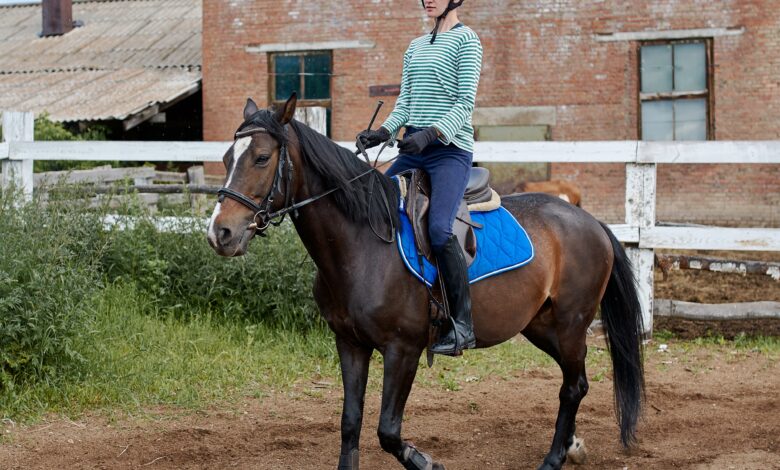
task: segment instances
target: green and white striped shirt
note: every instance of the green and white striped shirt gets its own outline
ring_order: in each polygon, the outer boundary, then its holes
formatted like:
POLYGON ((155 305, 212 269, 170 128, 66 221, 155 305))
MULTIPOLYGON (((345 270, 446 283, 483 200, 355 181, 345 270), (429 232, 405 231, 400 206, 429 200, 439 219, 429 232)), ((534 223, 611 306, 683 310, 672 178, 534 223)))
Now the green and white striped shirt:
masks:
POLYGON ((434 126, 442 135, 439 139, 446 144, 453 143, 460 148, 472 152, 474 146, 472 116, 481 70, 482 48, 479 38, 473 30, 466 26, 460 26, 438 34, 434 43, 430 44, 430 34, 414 39, 404 55, 401 90, 394 109, 382 125, 392 134, 402 126, 425 127, 434 126))

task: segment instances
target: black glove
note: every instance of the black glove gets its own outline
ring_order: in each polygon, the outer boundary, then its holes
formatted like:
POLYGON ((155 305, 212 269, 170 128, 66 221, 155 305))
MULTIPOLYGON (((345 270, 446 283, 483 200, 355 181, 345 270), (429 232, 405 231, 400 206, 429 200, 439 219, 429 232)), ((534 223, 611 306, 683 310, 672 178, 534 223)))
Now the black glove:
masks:
POLYGON ((368 130, 360 132, 355 139, 361 142, 365 149, 373 148, 390 139, 391 136, 388 130, 381 126, 378 130, 368 130))
POLYGON ((416 155, 421 153, 426 147, 438 138, 438 132, 436 128, 431 126, 426 128, 423 130, 415 133, 410 136, 406 137, 398 145, 399 153, 416 155))

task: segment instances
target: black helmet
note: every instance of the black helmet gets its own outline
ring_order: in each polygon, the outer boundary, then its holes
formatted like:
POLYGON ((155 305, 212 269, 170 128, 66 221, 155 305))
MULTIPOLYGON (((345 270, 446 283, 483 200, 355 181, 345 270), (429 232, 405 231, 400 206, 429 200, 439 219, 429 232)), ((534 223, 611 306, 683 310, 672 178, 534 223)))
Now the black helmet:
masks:
MULTIPOLYGON (((451 11, 459 7, 463 4, 464 0, 450 0, 449 4, 443 13, 436 19, 436 23, 432 34, 431 45, 435 41, 440 23, 447 15, 451 11)), ((425 0, 421 0, 421 4, 425 9, 425 0)))

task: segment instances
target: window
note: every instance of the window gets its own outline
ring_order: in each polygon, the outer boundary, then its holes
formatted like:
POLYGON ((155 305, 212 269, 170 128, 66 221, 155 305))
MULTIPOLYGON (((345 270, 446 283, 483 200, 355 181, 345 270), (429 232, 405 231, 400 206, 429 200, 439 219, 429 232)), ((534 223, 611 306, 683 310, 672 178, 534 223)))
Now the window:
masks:
POLYGON ((707 140, 712 138, 710 114, 710 65, 709 42, 704 40, 660 43, 651 43, 640 45, 640 69, 641 135, 643 140, 707 140))
POLYGON ((313 52, 279 53, 271 55, 270 65, 271 69, 269 89, 271 102, 278 104, 284 103, 293 91, 297 92, 298 100, 298 106, 306 107, 313 106, 321 106, 327 109, 327 132, 330 136, 331 108, 331 93, 332 55, 330 51, 315 51, 313 52))

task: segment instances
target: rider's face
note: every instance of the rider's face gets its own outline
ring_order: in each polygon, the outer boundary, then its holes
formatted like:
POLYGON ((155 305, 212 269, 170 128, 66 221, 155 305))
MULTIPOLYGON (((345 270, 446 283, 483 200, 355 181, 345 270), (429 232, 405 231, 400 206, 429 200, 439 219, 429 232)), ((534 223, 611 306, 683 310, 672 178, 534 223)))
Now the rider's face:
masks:
POLYGON ((443 14, 448 5, 450 0, 424 0, 424 4, 426 13, 428 17, 432 18, 436 18, 443 14))

